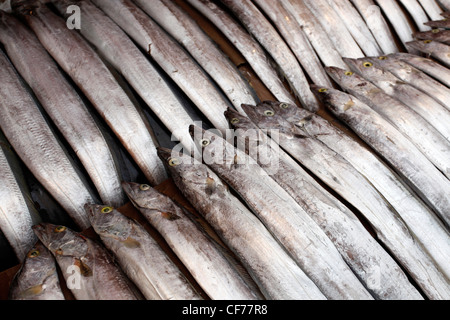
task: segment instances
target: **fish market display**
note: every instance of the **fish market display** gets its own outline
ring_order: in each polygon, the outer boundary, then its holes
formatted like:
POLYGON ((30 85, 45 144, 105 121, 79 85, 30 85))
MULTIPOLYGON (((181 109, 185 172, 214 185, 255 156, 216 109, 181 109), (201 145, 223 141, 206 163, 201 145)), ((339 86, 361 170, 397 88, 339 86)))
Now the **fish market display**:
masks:
POLYGON ((144 228, 136 222, 128 218, 112 207, 94 204, 86 206, 86 210, 88 214, 93 227, 106 247, 114 254, 119 264, 127 275, 138 287, 147 300, 196 300, 202 298, 195 290, 179 269, 144 228))
POLYGON ((440 62, 444 65, 449 68, 450 66, 450 46, 446 44, 437 41, 427 40, 422 41, 414 40, 415 41, 410 41, 406 43, 407 48, 412 48, 432 57, 440 62))
POLYGON ((64 295, 60 286, 59 279, 57 272, 55 259, 48 249, 38 240, 28 253, 20 269, 15 275, 9 293, 9 299, 14 300, 65 300, 64 295))
POLYGON ((228 300, 236 299, 241 300, 248 300, 261 299, 261 296, 254 292, 227 259, 224 250, 220 250, 219 246, 193 219, 186 210, 181 207, 168 197, 147 185, 134 183, 123 183, 124 189, 134 205, 146 218, 164 237, 167 242, 211 299, 228 300))

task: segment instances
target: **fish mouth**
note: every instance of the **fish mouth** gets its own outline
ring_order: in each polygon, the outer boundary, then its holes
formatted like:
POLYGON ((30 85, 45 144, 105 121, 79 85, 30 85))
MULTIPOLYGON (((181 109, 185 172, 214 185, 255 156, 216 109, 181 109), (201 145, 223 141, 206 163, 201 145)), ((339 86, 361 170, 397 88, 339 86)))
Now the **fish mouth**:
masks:
POLYGON ((161 147, 157 147, 157 153, 160 158, 164 161, 163 162, 167 163, 167 162, 172 156, 172 150, 167 148, 161 147))

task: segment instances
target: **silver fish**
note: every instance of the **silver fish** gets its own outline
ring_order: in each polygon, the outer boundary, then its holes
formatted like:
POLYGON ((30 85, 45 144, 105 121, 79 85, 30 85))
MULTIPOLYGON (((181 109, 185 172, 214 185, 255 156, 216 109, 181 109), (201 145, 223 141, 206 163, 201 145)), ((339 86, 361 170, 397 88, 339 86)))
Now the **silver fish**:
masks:
POLYGON ((7 53, 15 67, 30 87, 49 116, 77 155, 104 202, 122 206, 125 202, 125 195, 120 185, 120 179, 117 167, 110 149, 105 137, 81 98, 73 87, 66 79, 54 61, 33 33, 17 19, 11 15, 1 13, 0 32, 0 41, 5 47, 7 53), (28 50, 23 50, 24 46, 28 50))
POLYGON ((194 147, 190 136, 182 129, 192 124, 194 120, 181 103, 172 90, 153 66, 139 49, 118 25, 113 22, 109 17, 89 1, 57 0, 54 4, 62 15, 67 16, 66 10, 69 5, 76 4, 80 9, 80 14, 83 18, 81 33, 100 53, 112 66, 118 70, 154 113, 169 130, 175 139, 179 141, 188 152, 192 152, 194 147))
POLYGON ((135 221, 127 217, 117 210, 111 207, 95 204, 85 206, 92 225, 103 243, 114 255, 125 274, 134 282, 147 300, 202 300, 201 296, 196 291, 192 285, 183 274, 177 265, 173 262, 156 241, 143 227, 135 221))
POLYGON ((430 19, 430 20, 434 20, 439 19, 440 15, 443 11, 443 10, 439 5, 436 0, 418 0, 428 15, 430 19))
POLYGON ((211 170, 204 164, 191 157, 174 152, 170 149, 158 148, 161 159, 166 163, 175 183, 180 191, 213 228, 223 241, 236 255, 246 268, 261 290, 266 299, 281 300, 300 300, 311 299, 322 300, 327 299, 304 273, 291 257, 254 214, 235 196, 231 193, 227 185, 211 170))
MULTIPOLYGON (((233 110, 228 110, 226 114, 235 131, 238 140, 237 145, 245 143, 247 155, 255 155, 259 165, 291 195, 325 232, 340 252, 344 259, 374 297, 378 299, 422 299, 418 291, 414 288, 398 265, 376 241, 361 223, 353 212, 327 191, 304 170, 275 144, 274 140, 269 140, 265 133, 261 130, 246 117, 233 110), (276 165, 272 164, 276 161, 276 165), (276 170, 272 169, 276 166, 276 170)), ((292 110, 307 111, 285 103, 281 103, 282 108, 288 108, 292 110)), ((309 118, 315 118, 311 112, 305 119, 306 126, 309 118)))
POLYGON ((229 59, 206 34, 195 21, 174 2, 170 0, 157 0, 151 1, 133 0, 139 6, 181 44, 203 68, 217 84, 228 98, 236 109, 242 112, 240 108, 241 103, 258 101, 258 99, 255 93, 236 67, 229 59))
POLYGON ((391 252, 426 293, 428 297, 445 300, 449 293, 448 281, 414 237, 397 213, 368 181, 348 162, 344 158, 310 135, 302 128, 301 124, 297 125, 291 123, 280 115, 280 111, 265 103, 254 107, 243 107, 250 119, 259 127, 268 131, 271 136, 276 136, 282 148, 319 178, 323 182, 354 206, 370 223, 380 240, 388 247, 391 252))
POLYGON ((140 113, 99 56, 82 36, 74 30, 68 30, 65 21, 45 6, 42 5, 33 9, 33 14, 25 16, 28 24, 35 33, 39 40, 60 66, 72 79, 88 98, 131 155, 152 185, 156 185, 168 178, 165 168, 156 153, 156 142, 150 126, 145 123, 140 113), (93 80, 92 74, 96 74, 93 80))
POLYGON ((0 96, 0 127, 20 158, 33 174, 61 205, 81 229, 88 228, 90 224, 83 207, 85 203, 95 203, 95 197, 88 187, 84 179, 55 136, 34 100, 27 90, 13 66, 1 50, 0 55, 0 64, 2 72, 0 74, 0 96))
POLYGON ((19 270, 15 275, 10 286, 9 297, 10 300, 65 300, 65 298, 61 288, 57 271, 56 262, 53 256, 41 242, 37 241, 27 254, 25 259, 19 270))
POLYGON ((187 268, 198 283, 212 300, 248 300, 263 299, 260 295, 252 290, 223 253, 224 249, 220 250, 217 243, 194 221, 192 216, 170 198, 147 185, 129 182, 123 184, 123 188, 133 204, 144 216, 149 222, 164 238, 174 252, 187 268))
POLYGON ((302 68, 295 56, 278 32, 259 9, 249 0, 220 0, 241 22, 265 49, 275 61, 282 74, 288 82, 291 88, 299 99, 302 105, 309 110, 316 111, 320 108, 317 100, 308 87, 308 81, 302 68))
POLYGON ((290 103, 295 103, 291 93, 285 87, 272 64, 268 55, 260 44, 246 31, 244 27, 240 24, 227 12, 210 0, 188 0, 187 2, 209 19, 240 52, 255 72, 278 101, 286 101, 290 103))
POLYGON ((447 45, 450 45, 450 30, 436 29, 431 29, 433 30, 422 32, 415 32, 413 35, 414 38, 418 40, 430 40, 439 42, 443 43, 447 45))
POLYGON ((406 9, 409 13, 413 19, 418 30, 422 31, 426 31, 431 30, 431 27, 430 27, 424 24, 429 21, 429 18, 424 10, 418 0, 400 0, 401 3, 406 9))
POLYGON ((119 267, 115 263, 112 257, 105 247, 94 241, 64 226, 49 224, 51 223, 42 223, 37 225, 33 226, 33 230, 44 245, 54 256, 68 287, 71 291, 77 300, 136 300, 140 298, 139 293, 133 288, 132 284, 119 267))
POLYGON ((210 131, 190 127, 191 133, 195 142, 203 147, 203 161, 236 191, 280 243, 284 246, 294 259, 328 299, 373 299, 345 262, 332 242, 318 225, 288 193, 259 166, 257 162, 243 151, 234 147, 231 143, 210 131))
POLYGON ((406 46, 412 48, 421 52, 437 60, 441 63, 448 68, 450 67, 450 46, 440 42, 431 40, 424 40, 422 41, 417 40, 411 41, 406 43, 406 46))
POLYGON ((450 87, 450 69, 433 60, 428 58, 410 54, 406 53, 397 53, 388 56, 408 63, 409 64, 426 73, 442 83, 448 87, 450 87))

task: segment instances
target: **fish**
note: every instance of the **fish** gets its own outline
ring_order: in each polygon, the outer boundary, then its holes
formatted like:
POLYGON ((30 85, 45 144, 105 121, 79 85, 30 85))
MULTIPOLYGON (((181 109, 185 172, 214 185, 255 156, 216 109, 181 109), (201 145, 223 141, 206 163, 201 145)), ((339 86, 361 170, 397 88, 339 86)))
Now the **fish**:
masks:
POLYGON ((450 199, 448 196, 450 192, 450 181, 430 163, 428 159, 401 133, 386 120, 361 101, 354 97, 346 93, 340 91, 327 89, 320 92, 327 107, 340 119, 346 123, 365 141, 379 154, 383 156, 392 166, 398 173, 402 175, 426 203, 430 205, 446 224, 448 226, 450 221, 449 217, 450 199), (361 122, 369 117, 372 122, 361 122), (360 122, 356 123, 356 119, 360 122))
POLYGON ((38 211, 31 198, 30 190, 27 184, 20 160, 2 132, 0 130, 0 196, 0 228, 14 251, 18 261, 22 262, 25 259, 28 252, 35 243, 37 239, 31 228, 35 224, 41 222, 42 219, 38 211))
POLYGON ((186 128, 195 121, 193 116, 187 112, 185 107, 172 89, 146 57, 121 28, 102 11, 90 1, 64 0, 59 0, 53 3, 61 15, 68 18, 67 9, 68 5, 77 5, 83 18, 83 26, 79 31, 98 51, 102 57, 112 65, 125 79, 137 93, 147 106, 172 134, 172 140, 179 142, 181 148, 190 153, 195 151, 190 135, 180 128, 186 128))
POLYGON ((425 40, 421 41, 417 40, 406 42, 406 46, 412 48, 421 52, 435 59, 448 68, 450 67, 450 46, 440 42, 431 40, 425 40))
MULTIPOLYGON (((278 67, 281 74, 286 79, 295 95, 299 100, 302 106, 312 111, 319 111, 319 105, 317 100, 308 87, 309 83, 304 71, 292 51, 272 24, 256 6, 252 1, 248 0, 243 1, 231 0, 219 0, 223 5, 235 15, 248 31, 264 48, 273 59, 278 67)), ((242 100, 240 103, 244 103, 242 100)))
POLYGON ((211 0, 188 0, 187 2, 197 10, 218 28, 229 41, 236 47, 265 85, 278 101, 286 101, 290 103, 296 103, 294 98, 284 85, 272 64, 270 58, 263 48, 247 31, 244 27, 240 24, 227 12, 211 0))
POLYGON ((436 28, 429 31, 421 32, 415 32, 413 35, 414 38, 418 40, 430 40, 439 42, 443 43, 447 45, 450 45, 450 30, 445 30, 436 28))
POLYGON ((148 185, 131 182, 123 182, 123 188, 133 204, 144 216, 147 220, 164 238, 171 248, 184 264, 200 286, 212 300, 262 300, 263 296, 251 288, 237 271, 235 266, 227 259, 225 249, 220 249, 219 244, 213 240, 188 212, 169 197, 161 193, 148 185))
MULTIPOLYGON (((181 9, 177 4, 172 1, 160 0, 150 2, 146 1, 137 0, 133 1, 140 7, 187 50, 198 63, 218 85, 229 99, 235 108, 240 111, 240 104, 246 102, 253 103, 259 100, 256 94, 249 84, 244 78, 237 68, 225 54, 188 14, 181 9)), ((221 115, 223 119, 223 111, 221 115)))
MULTIPOLYGON (((85 169, 99 194, 102 201, 116 205, 123 205, 125 201, 125 195, 120 185, 120 179, 117 167, 107 141, 86 105, 75 89, 67 80, 62 72, 32 31, 11 14, 1 13, 0 21, 0 40, 3 44, 7 53, 16 69, 30 87, 44 109, 70 146, 85 169), (27 46, 27 50, 22 49, 27 46)), ((17 8, 16 10, 26 10, 26 6, 17 8)))
POLYGON ((125 0, 103 1, 105 0, 93 0, 92 2, 96 5, 129 34, 132 39, 138 43, 141 49, 148 51, 150 55, 193 102, 211 123, 216 128, 224 131, 228 128, 228 124, 222 113, 230 103, 212 82, 208 76, 188 53, 155 22, 150 17, 131 1, 125 0))
POLYGON ((258 165, 255 160, 223 138, 211 131, 191 126, 190 130, 195 142, 203 148, 203 161, 236 192, 246 203, 274 236, 286 249, 309 278, 313 280, 316 285, 328 299, 346 299, 369 300, 373 298, 345 262, 335 246, 320 227, 286 191, 258 165))
POLYGON ((303 68, 313 83, 325 83, 332 85, 330 80, 314 50, 301 26, 289 11, 284 8, 281 3, 264 0, 254 0, 255 4, 266 14, 275 26, 295 55, 303 68))
POLYGON ((65 300, 65 297, 61 288, 55 259, 45 246, 39 241, 37 241, 28 252, 20 268, 14 276, 10 286, 8 299, 13 300, 65 300))
POLYGON ((444 299, 448 294, 448 281, 416 239, 394 209, 386 201, 366 178, 361 174, 348 162, 344 158, 310 135, 300 125, 294 125, 280 115, 280 108, 275 108, 278 104, 272 105, 264 103, 252 107, 242 106, 248 116, 260 129, 267 130, 268 134, 276 138, 281 147, 319 179, 359 211, 368 221, 379 239, 396 259, 408 272, 428 297, 435 299, 444 299))
POLYGON ((421 5, 418 0, 400 0, 401 3, 406 9, 413 19, 418 30, 423 32, 431 30, 431 27, 430 27, 424 24, 429 21, 429 18, 421 5))
POLYGON ((326 298, 261 222, 230 190, 227 184, 202 162, 185 154, 180 153, 170 149, 158 148, 159 155, 166 164, 176 186, 197 211, 209 224, 223 241, 239 259, 260 289, 266 299, 273 300, 326 300, 326 298))
POLYGON ((440 15, 443 11, 443 10, 437 2, 436 0, 418 0, 428 15, 430 19, 430 20, 434 20, 439 19, 440 15))
POLYGON ((340 53, 342 57, 351 57, 355 58, 364 57, 365 55, 348 30, 344 23, 342 23, 342 18, 333 10, 329 10, 330 6, 327 0, 314 1, 308 0, 303 0, 304 4, 309 8, 312 13, 322 25, 329 37, 333 42, 335 47, 340 53))
POLYGON ((404 61, 418 69, 426 73, 432 77, 448 87, 450 87, 450 69, 431 59, 424 57, 413 55, 406 53, 397 53, 389 56, 396 59, 404 61))
MULTIPOLYGON (((281 3, 284 8, 293 16, 300 25, 308 39, 310 43, 313 47, 324 66, 334 66, 343 68, 347 68, 339 52, 337 50, 320 23, 303 2, 294 0, 282 0, 281 3)), ((288 103, 291 103, 286 100, 278 100, 288 103)))
POLYGON ((28 25, 34 32, 42 44, 59 65, 71 78, 83 92, 115 134, 126 149, 139 166, 149 183, 153 185, 158 185, 168 178, 165 168, 156 153, 156 141, 151 127, 145 123, 141 114, 100 57, 83 37, 75 30, 69 30, 64 20, 44 5, 33 6, 33 14, 24 16, 28 25), (95 83, 91 78, 95 73, 95 83))
POLYGON ((140 294, 114 261, 113 258, 103 245, 71 229, 61 225, 56 225, 49 223, 42 223, 33 226, 33 230, 39 239, 54 257, 68 288, 77 300, 140 300, 140 294))
MULTIPOLYGON (((339 154, 366 178, 389 203, 423 246, 442 271, 448 278, 450 271, 447 261, 450 252, 449 233, 441 221, 433 212, 403 181, 388 165, 367 148, 322 117, 303 109, 290 105, 283 105, 278 111, 282 117, 291 123, 302 127, 308 134, 314 137, 339 154)), ((341 211, 346 212, 344 207, 341 211)))
MULTIPOLYGON (((262 168, 291 195, 325 232, 339 251, 346 262, 372 295, 377 299, 387 300, 408 299, 422 299, 420 293, 414 288, 398 265, 376 241, 361 223, 353 212, 326 190, 291 158, 273 141, 247 117, 229 109, 226 115, 234 129, 237 140, 237 145, 244 145, 246 153, 254 157, 262 168)), ((310 112, 285 103, 278 103, 284 107, 301 111, 310 112)))
MULTIPOLYGON (((384 91, 358 74, 341 69, 335 68, 327 68, 330 75, 347 92, 364 102, 393 125, 393 126, 414 144, 444 175, 449 176, 449 166, 448 161, 450 153, 450 142, 429 122, 407 105, 389 95, 384 91)), ((371 60, 367 59, 368 62, 373 61, 374 64, 376 59, 371 60)))
POLYGON ((351 0, 352 3, 361 15, 369 28, 381 49, 384 54, 387 54, 399 52, 399 49, 395 41, 395 36, 390 29, 390 28, 381 11, 381 8, 372 0, 351 0))
POLYGON ((0 64, 2 72, 0 74, 0 96, 0 127, 16 153, 25 165, 36 178, 50 193, 71 217, 79 228, 84 229, 90 226, 89 220, 84 210, 84 204, 97 202, 97 197, 89 186, 84 176, 69 156, 67 151, 55 135, 53 129, 49 126, 48 121, 43 115, 38 105, 26 87, 24 83, 5 54, 1 50, 0 55, 0 64))
POLYGON ((425 119, 448 140, 450 141, 450 128, 447 124, 450 123, 450 112, 443 106, 429 95, 424 93, 412 86, 402 81, 390 72, 378 68, 371 62, 364 59, 358 60, 344 58, 351 70, 373 83, 387 94, 402 102, 420 115, 425 119))
POLYGON ((442 9, 446 11, 441 12, 441 15, 445 14, 446 12, 450 11, 450 1, 448 0, 439 0, 439 3, 442 9))
POLYGON ((147 300, 203 300, 201 296, 195 289, 178 267, 169 257, 161 247, 142 225, 124 215, 116 209, 109 206, 97 204, 92 204, 85 207, 95 232, 99 235, 102 242, 114 255, 119 265, 130 280, 132 280, 140 290, 147 300))
POLYGON ((401 80, 411 85, 425 93, 432 93, 431 96, 449 110, 450 110, 450 89, 424 72, 401 60, 392 57, 384 56, 380 56, 378 57, 369 57, 368 60, 378 67, 392 73, 401 80))
POLYGON ((450 23, 448 19, 449 18, 443 18, 445 19, 440 19, 426 22, 425 25, 426 25, 432 28, 436 28, 449 29, 450 27, 450 23))

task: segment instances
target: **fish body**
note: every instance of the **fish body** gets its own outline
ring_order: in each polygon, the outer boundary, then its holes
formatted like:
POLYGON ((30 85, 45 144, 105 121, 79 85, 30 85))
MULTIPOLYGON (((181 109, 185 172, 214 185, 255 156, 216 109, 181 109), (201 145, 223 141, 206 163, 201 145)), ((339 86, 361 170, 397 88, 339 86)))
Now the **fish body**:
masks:
POLYGON ((422 32, 431 30, 431 27, 430 27, 424 24, 430 20, 426 13, 422 7, 418 0, 400 0, 401 3, 406 9, 412 17, 415 23, 417 28, 422 32))
POLYGON ((103 243, 114 255, 125 274, 134 282, 147 300, 202 300, 200 296, 175 264, 163 250, 153 237, 140 225, 135 221, 125 216, 117 210, 111 207, 96 204, 85 206, 93 227, 103 243))
POLYGON ((430 20, 435 20, 439 19, 440 16, 443 11, 443 10, 437 2, 436 0, 418 0, 428 15, 430 20))
POLYGON ((135 207, 140 211, 151 225, 156 228, 209 297, 214 300, 254 300, 263 298, 258 294, 253 292, 232 264, 227 259, 224 254, 224 249, 220 250, 217 243, 194 221, 192 216, 170 198, 147 185, 140 185, 136 183, 123 183, 124 189, 135 207))
POLYGON ((65 298, 60 285, 57 271, 56 262, 53 256, 41 242, 37 241, 30 250, 17 273, 16 273, 10 286, 9 297, 10 300, 65 300, 65 298))
POLYGON ((171 150, 159 148, 160 157, 166 162, 176 185, 187 199, 214 229, 227 246, 233 251, 260 288, 266 299, 281 300, 303 300, 308 299, 325 300, 324 296, 261 222, 238 198, 231 193, 227 185, 206 165, 188 156, 175 153, 171 150))
POLYGON ((48 223, 41 223, 33 227, 33 229, 39 239, 43 244, 53 255, 62 273, 67 285, 77 300, 136 300, 140 297, 120 268, 115 263, 112 257, 106 249, 98 243, 64 226, 55 225, 48 223))

